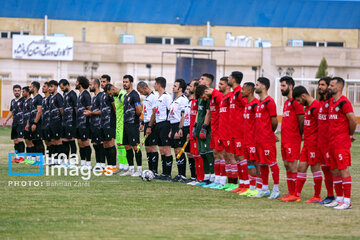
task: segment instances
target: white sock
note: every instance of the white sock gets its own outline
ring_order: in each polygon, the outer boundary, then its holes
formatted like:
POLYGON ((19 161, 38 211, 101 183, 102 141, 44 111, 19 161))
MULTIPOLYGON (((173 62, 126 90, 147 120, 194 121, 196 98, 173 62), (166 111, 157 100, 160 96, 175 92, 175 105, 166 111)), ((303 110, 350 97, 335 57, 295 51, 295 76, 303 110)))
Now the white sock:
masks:
POLYGON ((273 187, 273 191, 279 191, 279 185, 278 184, 274 184, 273 187))
POLYGON ((81 160, 81 166, 85 166, 86 164, 86 160, 81 160))
POLYGON ((138 166, 137 169, 138 172, 142 172, 142 166, 138 166))
POLYGON ((344 202, 344 198, 342 197, 336 197, 336 201, 340 203, 343 203, 344 202))
POLYGON ((268 185, 263 185, 262 187, 262 191, 266 191, 269 190, 268 185))
POLYGON ((220 184, 224 186, 226 184, 227 178, 226 176, 220 176, 220 184))
POLYGON ((211 174, 210 177, 210 181, 212 182, 216 181, 215 180, 216 175, 215 174, 211 174))
POLYGON ((100 167, 105 168, 106 168, 106 167, 105 163, 100 163, 100 167))
POLYGON ((219 184, 220 182, 220 177, 221 176, 217 175, 215 177, 214 183, 219 184))
POLYGON ((128 170, 129 169, 129 165, 127 164, 123 164, 123 168, 124 170, 128 170))
POLYGON ((91 161, 86 161, 86 166, 90 166, 91 168, 91 161))
POLYGON ((119 163, 121 164, 119 164, 119 169, 124 169, 124 164, 119 163))
POLYGON ((250 190, 255 190, 256 188, 256 186, 252 185, 250 185, 250 190))
POLYGON ((348 206, 351 202, 350 198, 345 198, 344 196, 344 200, 343 198, 345 204, 348 204, 348 206))
POLYGON ((129 171, 135 172, 134 171, 134 166, 129 166, 129 171))
POLYGON ((205 174, 204 179, 204 181, 206 181, 210 179, 210 174, 205 174))

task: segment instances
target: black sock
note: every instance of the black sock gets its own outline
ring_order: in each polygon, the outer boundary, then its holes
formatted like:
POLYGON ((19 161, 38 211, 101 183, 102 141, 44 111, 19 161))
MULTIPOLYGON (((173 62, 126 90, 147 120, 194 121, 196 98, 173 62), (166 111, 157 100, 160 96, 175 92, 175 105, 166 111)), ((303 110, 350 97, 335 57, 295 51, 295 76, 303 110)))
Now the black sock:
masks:
POLYGON ((92 151, 90 146, 86 146, 85 148, 84 146, 85 154, 85 158, 87 162, 91 162, 91 155, 92 151))
POLYGON ((214 160, 215 162, 214 156, 212 152, 209 153, 208 154, 207 152, 206 157, 208 161, 209 169, 209 173, 212 174, 214 173, 214 160))
POLYGON ((36 140, 34 143, 35 150, 38 154, 39 153, 45 154, 45 148, 42 140, 36 140))
POLYGON ((26 147, 26 153, 31 153, 32 151, 31 147, 26 147))
POLYGON ((158 152, 152 152, 152 169, 151 169, 154 173, 158 173, 158 162, 159 156, 158 152))
POLYGON ((126 151, 126 155, 129 166, 134 166, 134 159, 133 161, 134 155, 132 147, 131 149, 127 150, 126 151))
POLYGON ((184 152, 177 161, 179 175, 184 176, 186 176, 186 157, 184 152))
POLYGON ((189 166, 191 174, 191 178, 196 178, 196 176, 195 163, 194 158, 188 158, 189 166))
POLYGON ((137 151, 139 152, 135 151, 135 155, 137 166, 142 166, 142 154, 141 150, 137 151))
POLYGON ((81 148, 79 149, 80 155, 80 160, 86 160, 86 152, 85 148, 81 148))
POLYGON ((75 141, 76 140, 71 140, 73 141, 68 141, 69 145, 69 146, 71 150, 71 152, 70 150, 71 154, 76 154, 77 152, 77 147, 75 141))
POLYGON ((65 141, 63 141, 63 146, 62 147, 64 152, 63 152, 67 157, 68 159, 69 157, 70 147, 69 142, 65 141))
POLYGON ((166 175, 166 166, 165 168, 166 164, 166 159, 165 155, 161 155, 162 170, 162 174, 166 175))
POLYGON ((106 155, 108 165, 112 166, 116 166, 116 149, 114 145, 113 147, 105 148, 104 147, 105 153, 105 157, 106 155))
POLYGON ((18 147, 19 149, 19 144, 18 143, 14 143, 14 150, 18 152, 19 152, 18 147))
POLYGON ((25 146, 24 142, 19 142, 18 145, 18 152, 20 153, 24 153, 25 151, 25 146))
POLYGON ((209 163, 208 158, 207 160, 206 154, 200 154, 201 158, 203 159, 203 163, 204 173, 206 174, 210 174, 209 163))
POLYGON ((99 144, 98 146, 99 152, 99 162, 101 163, 105 163, 105 151, 104 146, 103 144, 99 144))
POLYGON ((153 166, 152 161, 152 153, 150 152, 146 152, 148 165, 148 169, 152 171, 153 171, 153 167, 152 164, 153 166))
POLYGON ((93 147, 95 151, 95 157, 96 163, 100 163, 99 154, 99 147, 100 143, 99 145, 95 144, 93 144, 93 147))
POLYGON ((172 155, 168 156, 166 158, 165 168, 166 166, 166 175, 172 176, 171 175, 172 169, 173 159, 172 155))

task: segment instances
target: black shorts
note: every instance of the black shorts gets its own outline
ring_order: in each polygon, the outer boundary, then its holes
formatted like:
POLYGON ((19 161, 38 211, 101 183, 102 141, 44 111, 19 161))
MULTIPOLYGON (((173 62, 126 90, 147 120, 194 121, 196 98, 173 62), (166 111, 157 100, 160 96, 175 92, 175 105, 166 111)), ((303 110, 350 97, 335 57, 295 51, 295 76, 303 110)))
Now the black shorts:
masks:
POLYGON ((30 131, 26 131, 25 129, 24 134, 24 139, 29 140, 33 139, 31 137, 30 131))
POLYGON ((60 122, 59 124, 55 125, 50 125, 50 138, 53 139, 57 140, 61 138, 62 136, 62 127, 60 122))
POLYGON ((101 130, 100 128, 96 128, 92 127, 91 130, 91 135, 92 143, 97 143, 97 144, 101 143, 102 139, 101 138, 101 130))
POLYGON ((41 125, 39 124, 36 125, 36 130, 34 132, 32 131, 31 130, 33 124, 30 124, 30 138, 33 140, 40 140, 42 137, 41 125))
POLYGON ((110 140, 115 138, 116 130, 116 128, 101 128, 101 137, 102 141, 110 141, 110 140))
POLYGON ((50 129, 48 128, 46 129, 42 129, 42 139, 48 141, 52 140, 51 139, 50 129))
MULTIPOLYGON (((153 130, 152 128, 152 133, 148 136, 145 142, 145 146, 151 146, 156 145, 156 140, 154 132, 153 134, 153 130)), ((146 133, 148 126, 149 123, 145 123, 144 128, 144 135, 145 137, 146 133)))
POLYGON ((24 138, 24 131, 23 127, 19 126, 12 126, 11 133, 11 139, 24 138))
MULTIPOLYGON (((187 135, 189 134, 190 128, 188 125, 187 127, 183 127, 183 135, 185 138, 185 142, 187 139, 187 135)), ((189 141, 185 149, 185 152, 188 152, 189 154, 190 150, 190 141, 189 141)))
POLYGON ((71 139, 76 137, 76 127, 74 126, 71 127, 63 126, 63 133, 62 137, 67 139, 71 139))
POLYGON ((140 137, 139 124, 134 124, 126 123, 124 124, 123 135, 123 145, 138 146, 136 145, 140 143, 140 137))
POLYGON ((174 123, 176 124, 171 124, 171 147, 174 148, 181 148, 184 144, 186 140, 186 136, 183 135, 180 139, 174 139, 175 134, 179 131, 179 123, 174 123))
POLYGON ((90 129, 88 128, 77 128, 76 131, 76 138, 80 140, 84 141, 90 138, 90 129))
POLYGON ((153 130, 155 136, 154 136, 156 140, 155 141, 158 146, 171 146, 171 143, 169 137, 168 139, 168 135, 170 131, 170 122, 168 121, 164 121, 156 124, 154 129, 153 130))

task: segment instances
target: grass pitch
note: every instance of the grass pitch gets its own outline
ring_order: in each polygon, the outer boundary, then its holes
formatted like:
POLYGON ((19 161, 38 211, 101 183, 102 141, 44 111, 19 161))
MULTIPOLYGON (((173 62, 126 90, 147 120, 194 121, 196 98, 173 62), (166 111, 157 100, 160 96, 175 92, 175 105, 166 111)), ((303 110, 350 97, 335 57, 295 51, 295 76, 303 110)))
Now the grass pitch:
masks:
MULTIPOLYGON (((65 176, 8 176, 8 152, 13 151, 9 128, 0 128, 0 205, 0 239, 151 239, 360 239, 360 164, 358 160, 360 153, 360 140, 354 143, 352 149, 352 199, 353 209, 341 211, 326 208, 315 204, 295 203, 284 203, 277 200, 242 198, 235 194, 189 186, 185 184, 158 181, 142 182, 140 178, 112 176, 92 176, 89 181, 83 181, 80 176, 75 177, 65 176), (25 181, 26 186, 12 186, 10 181, 25 181), (43 186, 29 186, 30 182, 38 181, 43 186)), ((310 171, 303 192, 303 199, 309 199, 313 193, 312 176, 310 171)), ((280 189, 284 194, 287 190, 284 169, 279 151, 278 158, 281 174, 280 189)), ((14 165, 14 171, 35 171, 35 166, 14 165)), ((176 165, 172 170, 175 177, 176 165)), ((148 167, 144 158, 144 168, 148 167)), ((325 195, 325 185, 321 195, 325 195)))

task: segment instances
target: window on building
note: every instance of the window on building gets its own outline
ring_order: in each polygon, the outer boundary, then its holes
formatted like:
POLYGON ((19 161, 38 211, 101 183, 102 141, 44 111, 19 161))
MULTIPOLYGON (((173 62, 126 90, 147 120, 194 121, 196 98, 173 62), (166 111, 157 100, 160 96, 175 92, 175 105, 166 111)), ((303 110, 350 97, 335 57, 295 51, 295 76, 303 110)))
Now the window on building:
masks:
POLYGON ((342 42, 327 42, 327 47, 344 47, 344 43, 342 42))
POLYGON ((183 45, 190 45, 190 38, 174 38, 174 44, 183 45))
POLYGON ((3 81, 9 81, 10 79, 10 74, 6 73, 0 73, 0 79, 3 81))
POLYGON ((1 32, 1 36, 0 37, 3 38, 8 38, 9 35, 8 32, 1 32))
MULTIPOLYGON (((14 34, 15 35, 20 35, 21 33, 21 32, 17 32, 13 31, 15 32, 5 31, 0 31, 0 38, 12 38, 14 34)), ((29 35, 29 32, 22 32, 22 36, 23 35, 29 35)))
POLYGON ((317 42, 313 41, 304 41, 303 44, 303 46, 315 46, 316 47, 317 46, 317 42))
POLYGON ((189 38, 168 37, 146 37, 146 44, 159 44, 172 45, 176 44, 181 45, 190 45, 191 41, 191 39, 189 38))
POLYGON ((318 42, 317 45, 317 47, 326 47, 326 43, 324 42, 318 42))
POLYGON ((29 74, 28 77, 28 79, 30 82, 35 81, 43 82, 48 81, 52 79, 52 76, 50 75, 41 75, 33 74, 29 74))
POLYGON ((146 37, 146 44, 162 44, 162 37, 146 37))

